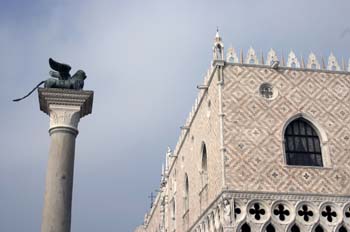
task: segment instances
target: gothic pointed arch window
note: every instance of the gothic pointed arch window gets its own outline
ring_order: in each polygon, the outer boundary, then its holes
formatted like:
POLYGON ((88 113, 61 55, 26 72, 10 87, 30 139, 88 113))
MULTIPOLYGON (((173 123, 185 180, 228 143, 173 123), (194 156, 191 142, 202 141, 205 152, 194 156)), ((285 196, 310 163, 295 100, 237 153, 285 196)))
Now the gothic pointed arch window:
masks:
POLYGON ((299 117, 288 124, 285 130, 284 135, 286 162, 288 165, 309 166, 323 166, 322 155, 320 143, 320 139, 318 134, 314 128, 315 128, 312 123, 302 117, 299 117))
POLYGON ((171 213, 172 211, 171 216, 172 220, 175 221, 176 209, 176 204, 175 199, 173 199, 172 204, 172 208, 171 213))
POLYGON ((315 228, 315 232, 324 232, 324 229, 319 225, 315 228))
POLYGON ((339 232, 347 232, 347 229, 343 226, 341 226, 338 231, 339 232))
POLYGON ((269 224, 266 228, 266 230, 264 231, 269 232, 275 232, 276 231, 273 225, 271 224, 269 224))
POLYGON ((291 229, 290 232, 300 232, 300 231, 299 227, 295 224, 294 224, 291 229))
POLYGON ((206 186, 208 182, 208 175, 207 158, 207 150, 206 145, 203 141, 202 145, 201 154, 201 168, 202 184, 202 188, 206 186))
POLYGON ((240 231, 241 232, 251 232, 251 230, 250 226, 246 223, 244 223, 241 228, 240 231))
POLYGON ((189 175, 185 174, 185 184, 184 199, 184 208, 185 212, 189 210, 189 183, 188 176, 189 175))

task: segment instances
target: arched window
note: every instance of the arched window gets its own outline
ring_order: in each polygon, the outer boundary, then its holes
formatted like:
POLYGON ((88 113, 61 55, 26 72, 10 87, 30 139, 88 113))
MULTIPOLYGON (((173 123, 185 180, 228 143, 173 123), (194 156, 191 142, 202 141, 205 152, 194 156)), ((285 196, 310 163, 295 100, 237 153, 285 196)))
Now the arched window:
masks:
POLYGON ((246 223, 244 223, 243 226, 242 226, 240 231, 243 232, 251 232, 250 226, 246 223))
POLYGON ((184 201, 184 208, 186 212, 189 208, 189 182, 187 174, 185 174, 185 186, 184 201))
POLYGON ((275 232, 276 231, 273 225, 271 224, 269 224, 266 228, 266 232, 275 232))
POLYGON ((300 231, 299 227, 295 224, 294 224, 290 231, 293 232, 300 232, 300 231))
POLYGON ((175 220, 176 210, 176 206, 175 199, 173 199, 172 206, 172 212, 171 210, 172 214, 171 215, 173 220, 175 220))
POLYGON ((324 232, 323 228, 319 225, 318 225, 315 230, 315 232, 324 232))
POLYGON ((320 144, 320 140, 318 135, 311 123, 304 118, 300 117, 292 121, 287 127, 285 131, 284 137, 285 145, 286 161, 288 165, 314 166, 323 166, 321 150, 320 144))
POLYGON ((343 226, 341 226, 338 231, 339 232, 347 232, 347 229, 343 226))
POLYGON ((201 172, 202 178, 202 187, 204 187, 208 182, 207 164, 207 151, 205 143, 203 143, 202 146, 201 152, 202 157, 202 161, 201 165, 202 173, 201 172))
POLYGON ((207 151, 205 143, 203 143, 202 148, 202 170, 206 172, 207 170, 207 151))

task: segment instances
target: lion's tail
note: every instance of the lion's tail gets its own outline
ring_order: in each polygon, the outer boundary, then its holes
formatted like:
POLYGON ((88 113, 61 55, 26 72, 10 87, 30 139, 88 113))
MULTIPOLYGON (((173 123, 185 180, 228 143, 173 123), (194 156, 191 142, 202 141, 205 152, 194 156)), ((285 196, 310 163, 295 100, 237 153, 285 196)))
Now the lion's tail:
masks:
POLYGON ((21 98, 15 99, 12 101, 16 102, 20 101, 24 99, 33 93, 38 87, 44 83, 45 83, 45 81, 41 81, 36 87, 31 90, 28 94, 21 98))

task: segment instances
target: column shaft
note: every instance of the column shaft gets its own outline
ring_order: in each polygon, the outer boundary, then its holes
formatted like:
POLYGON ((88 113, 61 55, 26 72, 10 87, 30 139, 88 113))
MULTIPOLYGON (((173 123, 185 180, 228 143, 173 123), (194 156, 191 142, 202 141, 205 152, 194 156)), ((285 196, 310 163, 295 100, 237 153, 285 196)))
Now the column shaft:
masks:
POLYGON ((43 214, 42 232, 70 232, 71 216, 72 194, 73 182, 74 164, 75 142, 77 131, 71 128, 58 127, 50 129, 51 140, 46 181, 46 185, 43 214))

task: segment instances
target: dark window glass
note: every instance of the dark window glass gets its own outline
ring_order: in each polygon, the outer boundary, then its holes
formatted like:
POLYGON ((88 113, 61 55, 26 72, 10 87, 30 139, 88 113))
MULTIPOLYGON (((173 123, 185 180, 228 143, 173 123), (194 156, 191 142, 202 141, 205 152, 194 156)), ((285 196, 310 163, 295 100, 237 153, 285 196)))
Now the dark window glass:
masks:
POLYGON ((285 139, 286 159, 288 165, 315 166, 323 166, 322 157, 319 138, 316 132, 308 121, 302 118, 298 118, 290 123, 286 129, 285 134, 285 139))
POLYGON ((347 232, 346 228, 343 226, 341 228, 340 226, 339 232, 347 232))
POLYGON ((323 228, 319 225, 318 225, 315 230, 315 232, 324 232, 323 228))
POLYGON ((293 225, 292 229, 291 227, 291 232, 300 232, 300 230, 298 226, 297 225, 293 225))
POLYGON ((266 227, 266 232, 275 232, 276 231, 274 227, 270 224, 266 227))
POLYGON ((245 223, 241 228, 241 232, 251 232, 250 226, 249 225, 245 223))
POLYGON ((207 145, 203 144, 202 151, 202 170, 205 172, 207 172, 207 151, 206 146, 207 145))
POLYGON ((187 174, 185 174, 185 203, 184 201, 185 205, 185 210, 187 211, 189 208, 189 182, 187 174))

